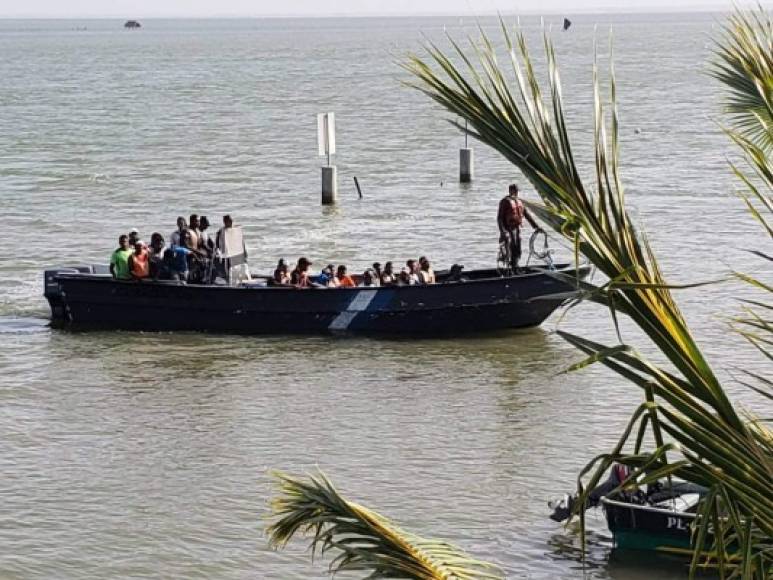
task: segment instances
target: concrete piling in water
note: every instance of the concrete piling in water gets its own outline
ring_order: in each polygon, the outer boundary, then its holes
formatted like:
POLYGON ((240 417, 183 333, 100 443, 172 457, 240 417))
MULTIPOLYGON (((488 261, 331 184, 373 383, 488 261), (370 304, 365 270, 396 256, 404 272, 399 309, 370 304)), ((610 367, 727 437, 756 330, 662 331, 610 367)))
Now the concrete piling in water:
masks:
POLYGON ((338 191, 337 182, 337 169, 331 162, 331 156, 336 152, 335 141, 335 116, 333 112, 323 113, 317 115, 318 155, 327 157, 327 165, 322 167, 321 177, 322 184, 321 191, 322 189, 321 201, 323 205, 332 205, 336 203, 338 191))
POLYGON ((459 179, 461 183, 468 183, 472 181, 474 176, 474 149, 465 147, 460 149, 460 177, 459 179))
POLYGON ((336 203, 338 191, 337 184, 337 170, 336 166, 327 165, 322 167, 322 205, 332 205, 336 203))

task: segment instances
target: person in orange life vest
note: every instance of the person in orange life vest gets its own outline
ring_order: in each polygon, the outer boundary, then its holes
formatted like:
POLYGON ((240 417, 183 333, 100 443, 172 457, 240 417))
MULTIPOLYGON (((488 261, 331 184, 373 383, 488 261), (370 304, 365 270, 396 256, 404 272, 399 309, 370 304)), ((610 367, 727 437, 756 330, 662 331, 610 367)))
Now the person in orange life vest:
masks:
POLYGON ((510 184, 508 196, 503 197, 499 204, 497 221, 500 233, 500 243, 506 243, 508 246, 513 274, 518 272, 518 262, 521 256, 521 247, 520 228, 525 218, 536 231, 542 231, 524 205, 518 197, 519 189, 517 184, 510 184))
POLYGON ((347 274, 347 269, 345 265, 339 265, 337 269, 336 275, 336 279, 337 283, 336 286, 341 287, 357 287, 352 277, 347 274))
POLYGON ((132 278, 137 280, 149 277, 150 273, 149 251, 143 241, 137 241, 134 246, 135 251, 129 256, 128 260, 129 270, 132 278))

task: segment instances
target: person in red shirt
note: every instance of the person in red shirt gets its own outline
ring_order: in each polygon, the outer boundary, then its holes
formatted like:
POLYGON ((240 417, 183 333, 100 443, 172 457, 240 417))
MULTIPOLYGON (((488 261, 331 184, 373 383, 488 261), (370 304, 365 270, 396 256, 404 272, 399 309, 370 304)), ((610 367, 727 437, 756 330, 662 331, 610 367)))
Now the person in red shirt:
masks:
POLYGON ((497 220, 500 233, 500 244, 506 244, 511 269, 514 274, 518 272, 518 263, 521 256, 521 247, 520 228, 525 218, 536 231, 542 231, 524 205, 518 197, 519 191, 517 184, 510 184, 508 194, 499 203, 497 220))

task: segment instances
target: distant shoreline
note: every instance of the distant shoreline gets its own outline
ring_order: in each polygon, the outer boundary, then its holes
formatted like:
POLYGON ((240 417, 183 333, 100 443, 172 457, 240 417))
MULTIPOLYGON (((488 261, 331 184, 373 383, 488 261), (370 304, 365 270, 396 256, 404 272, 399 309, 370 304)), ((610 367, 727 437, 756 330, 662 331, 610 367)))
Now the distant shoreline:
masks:
POLYGON ((692 8, 688 7, 648 9, 594 8, 568 8, 564 10, 553 9, 542 11, 529 10, 496 12, 492 11, 471 12, 463 14, 454 12, 384 13, 287 14, 240 14, 184 15, 160 14, 155 15, 135 14, 105 15, 53 15, 49 16, 31 15, 8 15, 0 14, 0 20, 123 20, 130 18, 137 20, 268 20, 358 19, 381 18, 395 19, 418 18, 458 18, 467 19, 479 17, 495 17, 500 14, 505 17, 530 16, 638 15, 687 14, 717 14, 732 11, 733 3, 729 1, 716 4, 692 8))

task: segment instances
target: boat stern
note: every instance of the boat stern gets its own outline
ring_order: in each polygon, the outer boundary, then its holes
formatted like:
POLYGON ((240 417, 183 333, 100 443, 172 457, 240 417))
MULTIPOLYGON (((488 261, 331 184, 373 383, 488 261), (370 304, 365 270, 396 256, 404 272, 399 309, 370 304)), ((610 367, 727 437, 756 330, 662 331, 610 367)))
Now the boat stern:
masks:
POLYGON ((56 267, 44 271, 44 296, 50 304, 52 314, 51 317, 52 323, 65 323, 68 319, 64 293, 58 281, 58 276, 62 274, 109 274, 109 268, 101 265, 80 265, 78 266, 56 267))

